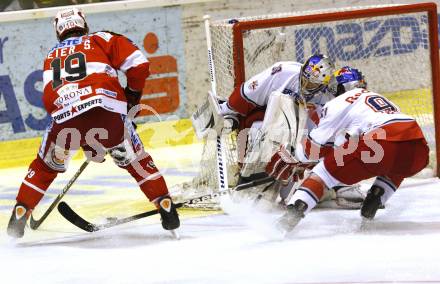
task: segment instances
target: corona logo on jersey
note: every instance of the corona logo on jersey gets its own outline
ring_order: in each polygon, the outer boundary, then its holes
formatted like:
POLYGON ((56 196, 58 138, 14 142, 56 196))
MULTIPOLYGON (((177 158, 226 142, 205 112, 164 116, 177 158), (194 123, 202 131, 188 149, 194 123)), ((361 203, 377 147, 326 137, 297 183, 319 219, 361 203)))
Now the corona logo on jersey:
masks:
POLYGON ((92 89, 89 85, 83 88, 78 89, 78 84, 67 84, 59 89, 57 92, 59 96, 54 102, 54 103, 58 108, 67 107, 71 105, 75 102, 79 101, 82 96, 88 95, 92 93, 92 89))

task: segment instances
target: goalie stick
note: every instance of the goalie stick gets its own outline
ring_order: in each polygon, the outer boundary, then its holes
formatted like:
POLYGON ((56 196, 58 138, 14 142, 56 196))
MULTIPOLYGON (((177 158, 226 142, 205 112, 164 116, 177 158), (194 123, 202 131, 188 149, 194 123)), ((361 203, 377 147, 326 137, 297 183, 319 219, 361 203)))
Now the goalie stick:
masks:
MULTIPOLYGON (((217 168, 218 186, 219 192, 226 191, 228 190, 228 178, 227 174, 228 172, 225 158, 226 156, 225 149, 223 143, 221 139, 221 133, 217 134, 216 141, 216 152, 217 168)), ((209 24, 210 16, 206 14, 203 18, 205 23, 205 28, 207 43, 208 62, 209 68, 210 79, 211 87, 211 91, 214 97, 217 97, 216 88, 217 87, 216 82, 215 70, 212 49, 211 35, 210 30, 209 24)), ((218 102, 215 100, 214 106, 216 109, 216 113, 220 113, 218 102)))
POLYGON ((53 210, 64 196, 71 187, 76 180, 84 170, 87 166, 89 164, 89 160, 87 160, 83 162, 83 163, 74 175, 65 186, 62 190, 62 191, 56 198, 49 207, 44 213, 40 219, 34 219, 33 214, 31 215, 30 220, 30 228, 34 230, 38 229, 39 227, 53 210))
MULTIPOLYGON (((76 213, 65 201, 59 203, 58 208, 59 213, 67 220, 74 225, 83 230, 89 232, 93 232, 123 224, 143 218, 155 215, 159 213, 157 209, 138 214, 128 217, 122 219, 118 219, 112 220, 106 223, 98 225, 87 221, 76 213)), ((210 194, 205 195, 190 199, 184 202, 175 204, 176 208, 179 208, 185 205, 195 204, 228 194, 234 191, 240 191, 249 188, 253 187, 273 181, 273 177, 266 177, 251 182, 242 184, 230 189, 210 194)))

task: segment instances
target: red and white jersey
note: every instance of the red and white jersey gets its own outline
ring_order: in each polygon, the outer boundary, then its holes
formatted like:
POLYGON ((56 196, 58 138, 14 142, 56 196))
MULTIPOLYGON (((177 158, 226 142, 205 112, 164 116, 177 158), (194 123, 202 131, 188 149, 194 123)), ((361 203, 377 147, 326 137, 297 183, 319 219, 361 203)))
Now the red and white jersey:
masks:
POLYGON ((286 61, 284 62, 278 62, 251 78, 234 90, 228 100, 228 106, 233 110, 244 116, 250 113, 254 109, 258 107, 264 107, 267 105, 269 97, 272 92, 277 91, 294 96, 299 94, 300 74, 302 64, 297 62, 286 61))
MULTIPOLYGON (((424 138, 422 131, 415 120, 411 117, 401 113, 398 107, 384 97, 376 93, 360 88, 356 88, 337 97, 326 103, 322 109, 321 116, 318 126, 309 132, 307 141, 303 147, 298 147, 297 150, 303 151, 307 158, 310 153, 313 144, 318 147, 325 146, 332 146, 332 142, 341 137, 354 136, 354 137, 376 133, 371 131, 381 128, 386 131, 371 136, 372 139, 394 141, 403 141, 414 140, 424 138)), ((297 151, 296 153, 300 160, 304 160, 304 156, 297 151)))
POLYGON ((138 48, 128 39, 124 36, 108 32, 98 32, 88 35, 69 38, 59 43, 50 51, 45 60, 43 77, 44 87, 43 101, 47 111, 56 123, 61 123, 95 107, 101 107, 107 110, 123 114, 127 114, 127 105, 124 91, 119 82, 117 75, 117 70, 124 72, 127 77, 127 84, 133 90, 143 90, 149 67, 148 61, 138 48))

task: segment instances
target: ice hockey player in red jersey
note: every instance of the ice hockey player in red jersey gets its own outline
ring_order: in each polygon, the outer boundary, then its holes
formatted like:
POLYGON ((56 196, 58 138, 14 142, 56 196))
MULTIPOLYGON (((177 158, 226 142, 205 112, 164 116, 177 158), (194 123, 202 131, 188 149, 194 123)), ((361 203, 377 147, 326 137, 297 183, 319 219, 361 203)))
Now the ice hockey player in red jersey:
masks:
POLYGON ((104 155, 108 153, 117 165, 130 173, 148 199, 156 205, 160 212, 163 229, 172 230, 180 226, 178 214, 168 194, 168 189, 164 179, 154 164, 152 158, 145 150, 127 114, 131 108, 139 103, 145 80, 149 73, 149 62, 137 47, 123 35, 105 31, 89 34, 89 29, 83 13, 75 7, 57 13, 54 21, 54 25, 59 42, 49 51, 44 62, 43 85, 44 90, 43 99, 44 105, 52 120, 45 133, 37 156, 32 163, 16 197, 17 203, 14 207, 6 232, 13 237, 23 237, 26 222, 32 211, 42 198, 48 188, 59 173, 65 172, 70 158, 77 149, 82 148, 91 160, 102 161, 104 155), (127 78, 127 85, 124 89, 118 81, 117 70, 124 72, 127 78))
POLYGON ((361 216, 367 220, 373 219, 378 209, 386 203, 400 185, 404 178, 412 176, 423 169, 428 164, 429 156, 429 148, 420 127, 413 118, 400 112, 398 107, 381 95, 363 88, 358 88, 364 79, 357 69, 347 68, 337 71, 335 78, 337 86, 337 92, 336 97, 324 105, 320 121, 317 127, 311 131, 301 147, 297 148, 294 156, 284 146, 273 156, 266 169, 270 175, 279 176, 283 170, 287 175, 308 163, 317 162, 310 175, 305 179, 289 201, 286 212, 280 219, 277 226, 285 231, 291 231, 298 223, 317 203, 326 190, 340 183, 353 184, 369 178, 376 177, 362 205, 361 216), (339 146, 334 147, 328 143, 342 138, 346 141, 339 146))

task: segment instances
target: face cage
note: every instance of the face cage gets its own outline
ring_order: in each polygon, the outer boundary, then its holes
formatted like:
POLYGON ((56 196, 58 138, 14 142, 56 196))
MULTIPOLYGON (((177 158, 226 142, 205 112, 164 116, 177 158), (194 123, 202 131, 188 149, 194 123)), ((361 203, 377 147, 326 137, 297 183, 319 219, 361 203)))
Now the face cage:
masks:
POLYGON ((307 84, 305 80, 309 81, 308 80, 304 75, 303 77, 302 71, 300 75, 301 77, 300 88, 301 94, 305 101, 306 102, 310 101, 315 95, 323 91, 326 87, 327 86, 323 84, 319 84, 318 87, 317 87, 313 89, 306 89, 305 86, 307 84))

